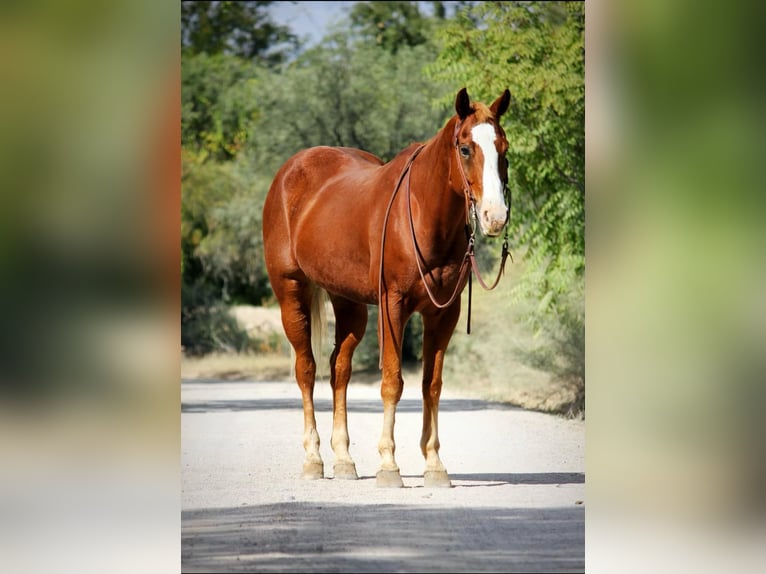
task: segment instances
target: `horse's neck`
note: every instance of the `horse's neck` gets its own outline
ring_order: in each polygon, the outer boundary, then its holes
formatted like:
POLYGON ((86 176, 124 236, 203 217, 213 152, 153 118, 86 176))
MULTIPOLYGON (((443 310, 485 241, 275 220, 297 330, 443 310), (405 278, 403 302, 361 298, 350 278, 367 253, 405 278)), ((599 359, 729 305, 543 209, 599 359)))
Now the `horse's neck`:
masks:
POLYGON ((420 207, 416 216, 415 225, 419 235, 433 235, 434 240, 443 241, 456 235, 464 237, 465 209, 465 201, 460 194, 461 184, 458 174, 451 173, 452 158, 455 153, 453 140, 455 120, 453 117, 426 145, 413 164, 410 183, 412 200, 420 207))

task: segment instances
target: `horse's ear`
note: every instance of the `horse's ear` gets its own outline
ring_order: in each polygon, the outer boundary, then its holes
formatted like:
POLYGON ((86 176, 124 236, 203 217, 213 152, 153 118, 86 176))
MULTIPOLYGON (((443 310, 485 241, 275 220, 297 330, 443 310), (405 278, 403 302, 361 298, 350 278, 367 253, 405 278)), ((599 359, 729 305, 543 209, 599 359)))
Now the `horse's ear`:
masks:
POLYGON ((495 117, 499 119, 507 110, 509 106, 511 96, 510 91, 506 88, 503 94, 494 101, 490 108, 493 113, 495 117))
POLYGON ((467 90, 464 86, 457 94, 455 102, 455 108, 458 116, 460 120, 464 120, 471 112, 469 97, 467 91, 467 90))

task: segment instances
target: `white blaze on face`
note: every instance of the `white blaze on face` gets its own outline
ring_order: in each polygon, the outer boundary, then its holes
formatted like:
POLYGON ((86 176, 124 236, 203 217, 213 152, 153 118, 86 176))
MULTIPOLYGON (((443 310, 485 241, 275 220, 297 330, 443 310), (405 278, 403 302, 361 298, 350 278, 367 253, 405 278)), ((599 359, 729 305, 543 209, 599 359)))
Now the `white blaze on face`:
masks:
POLYGON ((487 235, 497 235, 502 228, 507 216, 507 210, 503 193, 503 185, 498 172, 498 154, 495 145, 495 130, 493 126, 487 123, 476 125, 471 131, 473 140, 481 149, 484 157, 482 187, 483 193, 481 201, 477 207, 479 223, 483 232, 487 235))

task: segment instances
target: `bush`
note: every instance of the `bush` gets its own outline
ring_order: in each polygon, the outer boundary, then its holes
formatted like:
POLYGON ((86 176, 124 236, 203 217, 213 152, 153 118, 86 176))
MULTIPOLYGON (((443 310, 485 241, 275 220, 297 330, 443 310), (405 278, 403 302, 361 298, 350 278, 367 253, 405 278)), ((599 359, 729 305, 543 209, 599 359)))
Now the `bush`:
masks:
MULTIPOLYGON (((377 370, 379 366, 378 314, 378 307, 370 305, 368 309, 368 322, 364 337, 355 352, 353 359, 353 367, 357 370, 377 370)), ((410 319, 405 327, 402 348, 402 362, 412 364, 422 360, 422 348, 423 326, 421 316, 416 313, 410 319)))
POLYGON ((214 297, 212 288, 201 283, 193 284, 184 283, 182 290, 181 334, 181 342, 184 352, 189 355, 202 355, 213 352, 236 352, 240 353, 257 350, 257 342, 252 340, 247 333, 228 312, 228 308, 214 297))

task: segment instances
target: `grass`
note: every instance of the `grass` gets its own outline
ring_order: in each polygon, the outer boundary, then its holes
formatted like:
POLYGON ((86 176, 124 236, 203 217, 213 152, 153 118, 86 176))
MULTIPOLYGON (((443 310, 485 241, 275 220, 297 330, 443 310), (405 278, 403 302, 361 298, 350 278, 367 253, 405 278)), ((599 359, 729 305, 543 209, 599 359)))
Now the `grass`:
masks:
POLYGON ((261 381, 278 381, 291 379, 291 359, 289 355, 272 353, 268 354, 251 354, 218 353, 197 357, 183 357, 181 361, 181 378, 186 379, 256 380, 261 381))
POLYGON ((556 366, 557 358, 553 343, 542 335, 534 335, 522 317, 524 310, 512 301, 511 294, 515 278, 520 271, 519 266, 508 263, 507 275, 493 291, 487 292, 474 282, 472 308, 471 335, 466 334, 467 300, 467 288, 463 294, 461 320, 452 338, 445 360, 445 383, 460 393, 513 404, 528 409, 561 414, 580 414, 576 405, 580 388, 575 382, 561 376, 556 366))

